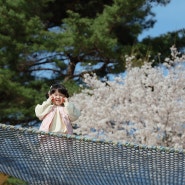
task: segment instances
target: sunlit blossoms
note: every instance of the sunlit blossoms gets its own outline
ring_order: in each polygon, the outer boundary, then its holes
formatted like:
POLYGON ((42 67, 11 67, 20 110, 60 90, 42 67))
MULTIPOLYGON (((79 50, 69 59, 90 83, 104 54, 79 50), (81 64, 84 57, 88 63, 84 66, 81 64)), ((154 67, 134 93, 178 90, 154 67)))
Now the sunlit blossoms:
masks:
MULTIPOLYGON (((87 86, 82 92, 71 97, 72 101, 74 101, 81 110, 81 116, 76 123, 78 127, 75 132, 89 137, 135 143, 139 144, 156 145, 180 148, 185 148, 185 78, 185 72, 183 64, 184 56, 180 56, 175 47, 171 47, 172 57, 166 60, 166 66, 169 68, 164 68, 164 66, 153 68, 149 62, 145 63, 141 68, 137 67, 133 68, 129 67, 124 77, 118 77, 111 81, 101 82, 95 74, 91 75, 86 74, 84 77, 84 81, 87 86)), ((132 59, 135 57, 129 57, 127 61, 131 65, 132 59)))

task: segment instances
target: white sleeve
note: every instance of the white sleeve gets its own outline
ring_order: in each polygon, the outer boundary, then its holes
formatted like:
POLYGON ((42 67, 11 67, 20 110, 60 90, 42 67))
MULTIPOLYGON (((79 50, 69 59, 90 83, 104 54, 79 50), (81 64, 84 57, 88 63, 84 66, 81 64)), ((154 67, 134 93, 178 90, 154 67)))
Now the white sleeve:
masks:
POLYGON ((64 102, 64 108, 67 113, 69 117, 72 122, 77 120, 80 116, 81 115, 80 110, 76 108, 74 104, 70 102, 66 102, 65 104, 64 102))
POLYGON ((49 98, 41 104, 36 105, 35 109, 35 113, 37 117, 41 120, 46 116, 44 115, 47 115, 52 109, 53 105, 51 103, 51 99, 49 98))

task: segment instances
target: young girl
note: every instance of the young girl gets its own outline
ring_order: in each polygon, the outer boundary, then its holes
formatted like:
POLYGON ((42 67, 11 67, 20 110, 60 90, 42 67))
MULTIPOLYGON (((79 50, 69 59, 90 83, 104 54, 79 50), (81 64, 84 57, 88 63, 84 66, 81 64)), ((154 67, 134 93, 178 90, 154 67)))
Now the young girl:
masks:
POLYGON ((72 134, 73 132, 72 126, 71 123, 72 122, 78 119, 80 115, 80 111, 75 107, 73 103, 69 102, 68 99, 69 95, 68 92, 64 86, 59 84, 55 84, 50 87, 50 89, 48 93, 47 100, 42 103, 41 106, 39 103, 35 108, 35 112, 37 117, 41 120, 43 120, 39 130, 47 132, 52 132, 68 134, 72 134))

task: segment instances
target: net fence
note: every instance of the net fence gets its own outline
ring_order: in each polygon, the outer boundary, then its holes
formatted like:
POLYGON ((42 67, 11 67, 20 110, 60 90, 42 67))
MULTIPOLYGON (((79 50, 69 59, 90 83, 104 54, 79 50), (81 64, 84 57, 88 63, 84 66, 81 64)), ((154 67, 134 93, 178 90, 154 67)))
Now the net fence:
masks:
POLYGON ((51 133, 44 133, 37 130, 17 127, 0 124, 0 172, 16 177, 25 181, 32 185, 84 185, 185 185, 185 152, 168 148, 160 147, 151 147, 126 143, 114 143, 110 141, 106 141, 93 139, 71 135, 59 135, 51 133))

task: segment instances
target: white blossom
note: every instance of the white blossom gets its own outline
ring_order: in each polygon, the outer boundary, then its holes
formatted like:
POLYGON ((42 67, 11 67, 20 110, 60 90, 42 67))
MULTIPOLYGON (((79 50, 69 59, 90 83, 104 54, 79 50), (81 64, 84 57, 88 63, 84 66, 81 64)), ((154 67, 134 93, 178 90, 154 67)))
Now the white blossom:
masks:
MULTIPOLYGON (((161 67, 153 68, 150 63, 146 63, 141 67, 129 68, 127 74, 124 78, 120 77, 116 78, 112 81, 101 82, 95 74, 85 75, 84 80, 88 87, 82 90, 82 92, 71 97, 72 101, 81 109, 81 116, 76 122, 78 128, 74 131, 78 134, 81 134, 85 136, 126 142, 132 142, 140 144, 156 145, 180 148, 185 148, 185 97, 185 71, 183 67, 175 64, 183 59, 184 56, 180 57, 175 47, 171 47, 172 57, 165 60, 172 63, 168 67, 168 72, 165 76, 161 67)), ((135 58, 127 56, 127 60, 129 63, 135 58)))

